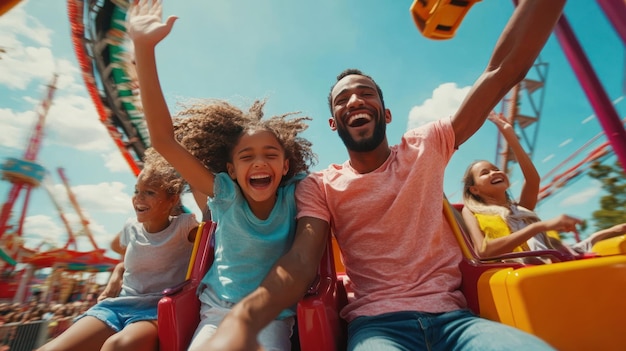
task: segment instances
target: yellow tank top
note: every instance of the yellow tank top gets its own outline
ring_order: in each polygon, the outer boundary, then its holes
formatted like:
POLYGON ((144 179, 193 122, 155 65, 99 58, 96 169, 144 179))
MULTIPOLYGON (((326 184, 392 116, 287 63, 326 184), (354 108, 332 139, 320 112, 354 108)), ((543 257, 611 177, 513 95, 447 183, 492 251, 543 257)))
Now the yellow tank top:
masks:
MULTIPOLYGON (((507 224, 501 216, 493 214, 475 214, 474 215, 478 221, 480 229, 481 229, 485 236, 485 240, 490 240, 510 235, 511 233, 510 229, 507 224)), ((512 252, 517 252, 530 251, 530 249, 526 243, 525 243, 515 248, 512 252)))

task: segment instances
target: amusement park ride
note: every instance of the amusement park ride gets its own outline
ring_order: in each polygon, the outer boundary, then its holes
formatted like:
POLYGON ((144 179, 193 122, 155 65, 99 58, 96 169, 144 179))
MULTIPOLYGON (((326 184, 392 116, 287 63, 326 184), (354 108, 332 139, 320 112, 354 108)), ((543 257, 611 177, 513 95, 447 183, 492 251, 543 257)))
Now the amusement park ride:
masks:
MULTIPOLYGON (((45 121, 49 109, 56 89, 57 76, 55 75, 48 87, 47 95, 39 106, 37 113, 38 118, 22 159, 13 158, 9 158, 2 167, 2 177, 12 183, 7 200, 2 207, 0 214, 0 239, 4 239, 6 243, 5 248, 12 248, 14 257, 17 255, 21 245, 17 243, 21 238, 23 231, 23 226, 30 196, 31 191, 35 188, 39 186, 45 175, 45 169, 35 161, 40 149, 45 121), (13 234, 8 234, 7 231, 9 229, 8 222, 15 204, 22 191, 25 191, 25 195, 22 208, 21 214, 19 218, 18 225, 13 234), (18 245, 13 245, 14 241, 18 245)), ((2 258, 11 265, 16 265, 15 259, 2 250, 2 258)))
MULTIPOLYGON (((478 258, 465 231, 462 220, 458 216, 459 204, 449 204, 445 198, 441 208, 459 242, 464 258, 460 265, 463 275, 462 289, 472 310, 483 317, 502 322, 539 336, 559 350, 622 350, 624 346, 623 332, 626 326, 626 235, 604 241, 594 247, 595 255, 569 256, 552 250, 511 254, 487 259, 478 258), (553 263, 536 265, 536 257, 549 257, 553 263), (532 260, 535 264, 524 263, 532 260)), ((133 83, 132 72, 122 63, 127 59, 124 47, 124 23, 128 1, 67 0, 75 52, 89 93, 104 124, 135 174, 139 173, 143 151, 149 146, 136 88, 133 83)), ((337 313, 347 303, 350 289, 337 249, 330 240, 320 266, 318 279, 297 307, 297 324, 300 350, 345 350, 345 324, 337 313)), ((190 264, 188 279, 183 285, 167 290, 159 306, 159 336, 162 350, 183 350, 191 337, 189 330, 198 309, 195 287, 212 261, 212 247, 209 239, 216 224, 209 222, 201 226, 190 264)), ((581 163, 602 160, 610 151, 614 152, 621 164, 626 166, 626 130, 563 14, 557 25, 556 36, 594 110, 608 140, 588 155, 581 163)), ((480 0, 415 0, 410 8, 415 24, 421 33, 428 38, 442 40, 452 38, 469 9, 480 0)), ((538 79, 526 79, 510 93, 502 108, 518 132, 532 145, 533 137, 524 133, 539 120, 542 96, 535 106, 533 115, 521 115, 517 109, 517 99, 521 93, 535 94, 543 88, 545 63, 537 62, 538 79)), ((12 190, 0 218, 0 236, 8 229, 6 207, 12 206, 21 188, 29 189, 40 183, 44 170, 35 161, 36 147, 21 160, 14 160, 15 166, 6 166, 5 177, 13 181, 17 190, 12 190)), ((596 0, 622 41, 626 44, 626 3, 622 0, 596 0)), ((579 175, 574 168, 553 177, 542 190, 543 197, 548 196, 554 187, 579 175)), ((499 144, 498 163, 505 169, 511 160, 507 145, 499 144)), ((21 232, 22 217, 18 228, 21 232)))
POLYGON ((37 119, 25 152, 21 159, 13 158, 8 158, 2 166, 2 179, 8 181, 12 184, 6 201, 3 205, 0 214, 0 251, 2 275, 0 282, 0 298, 7 299, 21 300, 25 297, 24 292, 34 270, 47 267, 68 271, 78 271, 97 272, 108 271, 120 261, 105 256, 105 250, 98 247, 88 227, 88 222, 83 215, 62 169, 58 170, 60 176, 63 181, 69 197, 80 218, 83 229, 93 246, 93 250, 86 252, 70 250, 69 246, 73 244, 76 250, 75 236, 59 204, 47 187, 50 196, 68 232, 68 240, 64 248, 51 250, 42 252, 24 247, 23 240, 24 224, 31 194, 34 189, 40 186, 46 175, 45 168, 36 162, 43 138, 46 117, 52 102, 56 88, 57 74, 48 86, 47 93, 37 110, 37 119), (21 210, 16 226, 9 224, 14 206, 23 193, 21 210), (25 264, 30 269, 15 270, 18 263, 25 264))

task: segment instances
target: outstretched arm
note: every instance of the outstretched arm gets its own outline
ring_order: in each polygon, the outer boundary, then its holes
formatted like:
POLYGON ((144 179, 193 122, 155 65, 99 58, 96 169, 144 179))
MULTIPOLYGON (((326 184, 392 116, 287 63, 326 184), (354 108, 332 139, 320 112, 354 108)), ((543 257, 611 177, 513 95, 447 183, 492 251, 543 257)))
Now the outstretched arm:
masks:
POLYGON ((548 38, 562 11, 565 0, 522 0, 515 10, 497 42, 488 66, 475 83, 457 112, 452 118, 452 123, 456 138, 455 146, 459 146, 475 133, 482 125, 489 113, 514 85, 522 80, 526 73, 530 69, 548 38))
POLYGON ((134 45, 136 60, 137 73, 140 89, 141 100, 150 135, 152 145, 183 177, 193 189, 209 196, 213 196, 213 186, 214 174, 204 167, 204 165, 175 140, 171 116, 163 95, 158 76, 155 55, 155 46, 169 34, 177 17, 171 16, 163 24, 162 20, 162 9, 160 0, 141 0, 129 9, 128 31, 134 45))
POLYGON ((626 223, 621 223, 609 228, 598 231, 594 233, 590 236, 591 246, 592 246, 599 241, 611 238, 617 236, 621 235, 626 234, 626 223))
POLYGON ((280 258, 258 288, 233 307, 232 311, 225 317, 207 346, 207 350, 256 350, 259 346, 256 340, 258 333, 268 324, 278 316, 281 311, 295 304, 302 298, 314 279, 324 250, 329 233, 329 226, 327 222, 316 218, 304 217, 298 220, 295 240, 292 247, 287 254, 280 258))
POLYGON ((517 247, 523 244, 537 234, 550 230, 554 230, 560 232, 572 232, 576 231, 576 225, 581 224, 583 220, 566 215, 560 215, 549 220, 532 223, 521 229, 505 236, 491 239, 486 239, 484 234, 479 226, 478 220, 468 208, 464 207, 462 211, 463 218, 465 222, 474 246, 475 250, 479 257, 486 258, 500 255, 512 252, 517 247))
POLYGON ((540 176, 530 158, 521 145, 513 127, 503 116, 499 114, 491 113, 488 118, 497 126, 515 156, 524 176, 524 181, 520 197, 519 204, 524 207, 530 210, 534 210, 538 196, 540 184, 540 176))

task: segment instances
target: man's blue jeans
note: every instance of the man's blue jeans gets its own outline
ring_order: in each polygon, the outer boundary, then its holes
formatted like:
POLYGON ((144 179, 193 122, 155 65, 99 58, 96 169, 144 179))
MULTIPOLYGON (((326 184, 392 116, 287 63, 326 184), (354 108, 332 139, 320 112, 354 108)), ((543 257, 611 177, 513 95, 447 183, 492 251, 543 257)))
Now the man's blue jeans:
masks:
POLYGON ((397 312, 374 316, 358 317, 348 325, 348 351, 416 351, 420 350, 435 351, 442 351, 461 350, 466 351, 509 350, 513 351, 528 350, 536 351, 545 350, 555 350, 545 342, 534 336, 509 326, 478 317, 468 310, 460 310, 445 313, 397 312))

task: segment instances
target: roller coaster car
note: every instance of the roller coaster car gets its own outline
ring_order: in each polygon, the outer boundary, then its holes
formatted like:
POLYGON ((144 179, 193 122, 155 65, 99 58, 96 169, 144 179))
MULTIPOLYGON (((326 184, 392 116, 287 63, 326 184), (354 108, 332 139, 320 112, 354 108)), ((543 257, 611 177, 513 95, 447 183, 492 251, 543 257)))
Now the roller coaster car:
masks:
POLYGON ((199 323, 200 302, 196 294, 197 288, 206 272, 213 262, 214 247, 212 238, 217 224, 213 222, 203 222, 199 226, 187 274, 187 280, 180 284, 163 292, 163 296, 158 304, 158 332, 160 351, 186 350, 199 323))
MULTIPOLYGON (((623 350, 624 344, 623 331, 626 327, 626 255, 600 256, 588 255, 570 256, 554 250, 514 253, 487 259, 479 259, 473 249, 459 213, 462 205, 452 206, 444 199, 443 212, 456 236, 464 256, 460 266, 463 276, 462 289, 471 309, 483 317, 509 325, 538 336, 559 350, 623 350), (546 258, 555 263, 545 264, 546 258)), ((346 302, 345 290, 340 275, 334 273, 336 263, 326 255, 320 266, 320 277, 328 282, 320 295, 310 295, 300 302, 298 314, 302 350, 328 350, 343 350, 346 338, 342 323, 341 329, 329 330, 339 319, 338 312, 346 302), (313 323, 308 323, 309 330, 302 327, 309 320, 301 308, 305 306, 316 306, 313 323), (323 343, 327 346, 314 347, 307 343, 323 343)), ((326 254, 332 255, 333 251, 329 249, 326 254)))
POLYGON ((599 241, 593 246, 592 251, 601 255, 606 256, 622 254, 626 254, 626 235, 623 235, 599 241))
POLYGON ((410 8, 413 19, 420 32, 426 37, 430 39, 440 40, 452 38, 462 21, 464 17, 473 5, 480 0, 415 0, 410 8))
MULTIPOLYGON (((292 338, 293 350, 308 351, 332 351, 345 350, 345 324, 339 316, 339 311, 347 302, 343 281, 335 272, 332 241, 328 239, 328 245, 321 261, 318 276, 303 299, 299 303, 297 307, 297 327, 292 338)), ((187 350, 194 332, 199 322, 200 302, 197 297, 196 291, 203 277, 213 261, 214 246, 212 238, 216 225, 213 221, 200 224, 189 266, 186 281, 172 288, 165 290, 158 306, 158 334, 161 351, 178 351, 187 350)))
MULTIPOLYGON (((485 259, 478 258, 465 231, 459 211, 463 205, 451 205, 444 198, 442 210, 458 241, 464 256, 460 266, 463 278, 461 287, 471 309, 483 317, 509 325, 538 336, 559 350, 623 350, 623 332, 626 328, 626 255, 617 249, 612 256, 569 256, 553 250, 516 253, 485 259), (544 264, 546 258, 555 263, 544 264)), ((340 351, 346 348, 346 325, 338 313, 347 302, 350 291, 349 285, 344 286, 344 272, 336 272, 338 251, 329 239, 326 251, 320 264, 318 278, 298 305, 295 350, 308 351, 340 351)), ((193 273, 208 268, 212 259, 213 247, 203 244, 210 242, 207 237, 200 246, 190 280, 178 288, 183 296, 167 295, 159 303, 159 336, 161 350, 185 350, 198 322, 199 302, 194 292, 203 274, 193 273), (204 262, 204 267, 196 268, 204 262)), ((208 229, 204 226, 202 238, 214 229, 214 225, 208 229)), ((620 237, 614 246, 623 245, 625 238, 620 237)))
POLYGON ((455 234, 465 257, 460 265, 463 277, 462 288, 471 309, 483 317, 504 323, 538 336, 559 350, 622 350, 624 346, 623 332, 626 325, 626 255, 598 256, 589 255, 569 256, 550 250, 510 254, 487 260, 478 259, 465 232, 458 212, 463 205, 451 206, 444 200, 444 212, 455 234), (550 257, 554 264, 529 264, 519 259, 532 260, 539 257, 550 257))
POLYGON ((338 247, 333 239, 330 237, 318 271, 318 278, 297 306, 297 319, 300 347, 300 351, 341 351, 346 349, 347 324, 339 315, 340 310, 347 304, 348 300, 346 288, 344 284, 345 272, 337 272, 336 268, 344 267, 339 259, 338 247))

